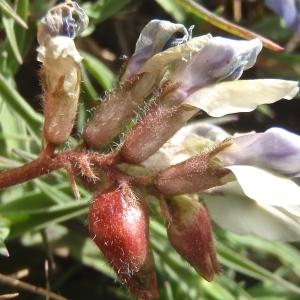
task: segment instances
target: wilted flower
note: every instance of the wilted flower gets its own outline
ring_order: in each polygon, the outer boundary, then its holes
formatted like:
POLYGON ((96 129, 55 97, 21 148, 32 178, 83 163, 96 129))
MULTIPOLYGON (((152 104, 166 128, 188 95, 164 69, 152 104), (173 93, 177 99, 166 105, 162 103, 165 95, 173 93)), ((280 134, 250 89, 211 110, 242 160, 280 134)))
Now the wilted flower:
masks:
POLYGON ((56 145, 63 144, 69 138, 75 121, 77 110, 80 89, 81 75, 80 65, 82 58, 76 48, 73 39, 76 35, 81 33, 88 25, 88 18, 81 8, 75 3, 71 1, 67 1, 66 3, 56 6, 48 12, 39 25, 38 32, 38 41, 40 45, 37 49, 38 53, 38 61, 42 62, 41 74, 44 92, 44 108, 45 120, 43 132, 44 138, 50 143, 56 145), (76 21, 71 17, 76 14, 76 21))
POLYGON ((167 21, 161 20, 152 20, 144 27, 136 44, 135 52, 134 53, 127 63, 125 72, 122 78, 122 82, 138 74, 143 72, 142 68, 148 61, 151 58, 155 55, 160 53, 167 49, 172 47, 177 46, 189 40, 189 34, 186 28, 181 24, 175 24, 167 21))

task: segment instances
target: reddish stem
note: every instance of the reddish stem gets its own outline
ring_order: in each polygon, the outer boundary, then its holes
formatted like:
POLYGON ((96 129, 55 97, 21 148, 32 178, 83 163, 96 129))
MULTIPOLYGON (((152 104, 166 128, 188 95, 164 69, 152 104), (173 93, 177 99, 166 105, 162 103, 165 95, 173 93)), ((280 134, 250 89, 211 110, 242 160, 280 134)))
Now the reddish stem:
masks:
POLYGON ((70 163, 74 165, 80 161, 83 156, 86 160, 86 156, 90 162, 99 167, 111 165, 114 161, 114 155, 107 155, 91 152, 83 152, 75 151, 71 150, 55 154, 51 157, 46 154, 43 154, 35 160, 20 167, 6 171, 0 172, 0 189, 1 189, 15 185, 37 178, 43 175, 48 174, 58 169, 67 168, 70 163))

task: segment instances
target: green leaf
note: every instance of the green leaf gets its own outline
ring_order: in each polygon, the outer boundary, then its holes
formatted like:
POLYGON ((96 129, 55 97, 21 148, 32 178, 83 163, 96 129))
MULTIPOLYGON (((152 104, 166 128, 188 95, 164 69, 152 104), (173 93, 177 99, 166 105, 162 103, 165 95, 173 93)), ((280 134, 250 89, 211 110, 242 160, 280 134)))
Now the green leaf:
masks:
POLYGON ((5 217, 11 222, 11 231, 9 236, 10 240, 12 238, 18 237, 25 233, 29 231, 35 231, 40 230, 46 227, 51 224, 62 222, 82 215, 87 213, 88 205, 85 201, 73 201, 75 202, 62 205, 55 205, 50 207, 38 209, 32 209, 24 210, 20 212, 15 212, 11 214, 5 213, 1 214, 5 217))
POLYGON ((4 242, 8 235, 9 235, 10 229, 10 223, 9 221, 5 219, 0 217, 0 255, 7 256, 9 256, 9 254, 4 242))
POLYGON ((165 11, 173 17, 176 21, 180 23, 184 23, 186 18, 186 12, 182 9, 181 5, 180 5, 173 0, 155 0, 165 11))
POLYGON ((40 136, 40 128, 43 120, 42 116, 37 113, 15 89, 12 85, 9 80, 7 80, 0 72, 0 91, 4 101, 19 115, 19 117, 23 119, 29 128, 36 138, 40 136))
MULTIPOLYGON (((287 243, 277 242, 273 242, 265 240, 252 236, 238 236, 229 232, 226 232, 226 238, 240 247, 247 247, 251 249, 257 253, 266 253, 276 257, 281 261, 283 265, 287 266, 293 270, 297 275, 300 279, 300 265, 294 263, 300 260, 300 251, 292 245, 287 243)), ((235 246, 233 247, 238 251, 235 246)))
POLYGON ((300 288, 289 282, 281 278, 275 274, 265 269, 241 255, 236 252, 231 250, 219 242, 217 245, 217 249, 219 261, 223 264, 233 269, 256 279, 273 283, 275 285, 280 285, 285 288, 294 292, 295 293, 300 294, 300 288))
POLYGON ((93 23, 93 19, 98 21, 97 22, 97 23, 102 22, 107 19, 111 17, 124 8, 127 4, 131 2, 131 0, 105 0, 101 1, 96 1, 95 3, 87 2, 82 4, 82 8, 89 17, 91 19, 91 23, 93 23))
MULTIPOLYGON (((6 14, 12 18, 17 22, 23 27, 27 29, 28 27, 27 25, 22 19, 8 4, 5 0, 0 0, 0 7, 2 11, 6 13, 6 14)), ((22 0, 17 2, 23 2, 22 5, 26 4, 27 2, 27 0, 22 0)))
POLYGON ((81 55, 84 59, 82 63, 84 67, 89 73, 93 75, 93 76, 104 89, 108 91, 112 88, 115 77, 115 76, 111 70, 104 65, 101 61, 97 59, 93 56, 83 51, 79 51, 81 55))
POLYGON ((3 15, 2 20, 2 22, 5 28, 6 34, 8 40, 12 50, 19 64, 22 64, 23 62, 22 55, 21 57, 20 51, 18 46, 16 37, 14 29, 14 21, 10 18, 6 17, 8 16, 3 15))
POLYGON ((18 122, 12 122, 10 121, 18 118, 18 117, 13 109, 4 103, 3 108, 3 112, 0 123, 1 123, 2 133, 5 139, 2 147, 6 146, 6 154, 9 158, 13 154, 11 153, 12 149, 23 149, 29 152, 29 140, 26 128, 26 123, 20 118, 18 122), (20 137, 18 139, 9 137, 18 136, 20 137))

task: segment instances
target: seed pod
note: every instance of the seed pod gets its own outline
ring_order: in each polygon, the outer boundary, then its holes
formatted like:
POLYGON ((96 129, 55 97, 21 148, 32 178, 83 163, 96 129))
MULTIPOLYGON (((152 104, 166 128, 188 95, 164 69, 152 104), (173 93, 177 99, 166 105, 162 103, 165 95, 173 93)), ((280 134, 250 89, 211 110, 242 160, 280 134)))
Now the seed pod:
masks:
POLYGON ((171 218, 171 220, 167 227, 168 238, 174 248, 204 279, 210 282, 213 278, 215 273, 220 274, 221 270, 217 261, 216 255, 213 243, 212 230, 209 216, 204 206, 198 201, 187 196, 177 196, 168 201, 168 210, 167 212, 171 218))
POLYGON ((102 252, 120 280, 128 289, 140 299, 149 299, 158 297, 154 260, 153 255, 149 247, 148 219, 148 215, 142 205, 134 195, 130 192, 125 192, 119 189, 103 194, 96 194, 93 199, 90 207, 88 220, 91 237, 102 252))

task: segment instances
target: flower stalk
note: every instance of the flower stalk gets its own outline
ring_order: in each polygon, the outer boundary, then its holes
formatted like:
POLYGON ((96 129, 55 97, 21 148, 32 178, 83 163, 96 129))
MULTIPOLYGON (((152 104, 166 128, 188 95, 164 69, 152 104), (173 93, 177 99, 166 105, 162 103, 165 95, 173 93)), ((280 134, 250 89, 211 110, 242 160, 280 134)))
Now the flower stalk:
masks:
POLYGON ((284 229, 272 233, 269 226, 267 238, 275 240, 282 239, 299 240, 299 200, 300 188, 290 177, 300 177, 300 165, 291 162, 299 160, 300 147, 299 136, 278 129, 241 136, 232 136, 217 126, 199 122, 186 125, 187 121, 200 111, 204 111, 214 118, 233 113, 251 111, 261 104, 274 102, 282 98, 289 100, 295 96, 299 89, 297 82, 274 79, 239 80, 244 71, 252 67, 262 47, 261 40, 239 41, 206 35, 192 38, 191 33, 184 25, 158 20, 151 21, 141 33, 134 54, 130 59, 120 80, 95 110, 95 114, 83 130, 83 138, 73 150, 57 150, 57 146, 65 144, 71 136, 76 118, 80 89, 82 57, 78 53, 73 40, 86 28, 89 19, 75 2, 67 1, 51 9, 41 21, 38 33, 38 59, 42 64, 40 73, 44 92, 44 112, 45 118, 42 135, 43 141, 41 154, 37 159, 20 167, 0 173, 0 189, 34 179, 59 169, 67 171, 75 196, 80 196, 74 179, 78 178, 93 195, 90 206, 88 219, 90 235, 122 283, 139 299, 150 299, 158 297, 154 257, 149 244, 149 231, 150 201, 161 205, 161 212, 167 223, 168 238, 174 249, 207 281, 212 281, 215 274, 221 274, 214 247, 210 215, 224 228, 237 231, 231 214, 233 210, 226 205, 233 202, 246 221, 237 232, 242 234, 251 232, 264 235, 251 222, 254 218, 244 207, 257 210, 259 219, 274 222, 277 217, 284 229), (117 148, 113 143, 117 140, 121 141, 117 148), (198 193, 206 202, 200 203, 198 193), (230 217, 223 216, 224 210, 230 217))

